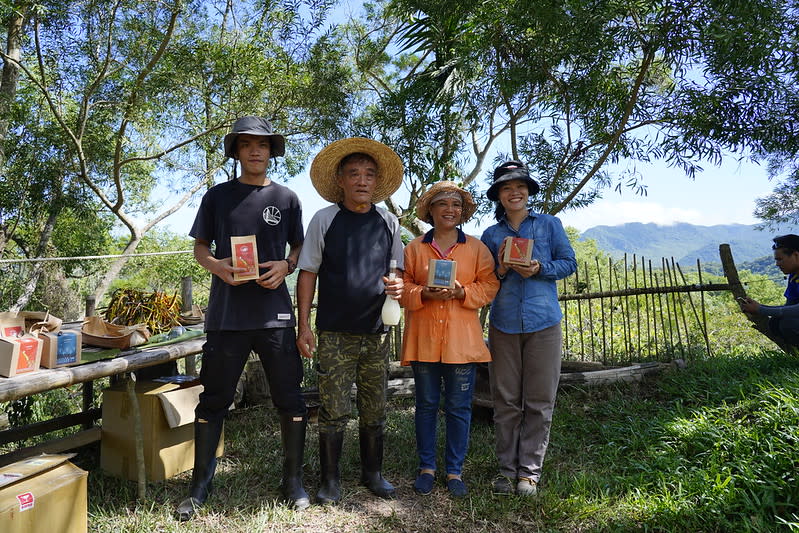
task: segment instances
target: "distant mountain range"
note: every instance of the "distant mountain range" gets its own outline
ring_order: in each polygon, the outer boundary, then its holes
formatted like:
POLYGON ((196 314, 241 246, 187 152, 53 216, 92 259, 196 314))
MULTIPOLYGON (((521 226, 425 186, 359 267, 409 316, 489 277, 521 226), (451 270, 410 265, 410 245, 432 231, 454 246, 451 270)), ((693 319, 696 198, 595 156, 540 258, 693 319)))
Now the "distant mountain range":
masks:
MULTIPOLYGON (((678 223, 671 225, 659 225, 652 223, 629 223, 616 226, 595 226, 582 233, 581 239, 594 239, 600 248, 615 258, 621 258, 626 252, 631 258, 632 254, 654 260, 663 257, 672 258, 685 267, 695 266, 697 258, 703 263, 719 263, 719 244, 729 243, 738 269, 744 269, 747 264, 758 265, 758 271, 769 263, 773 266, 771 247, 771 238, 775 235, 770 232, 757 230, 754 225, 733 224, 727 225, 701 226, 685 223, 678 223)), ((792 232, 799 233, 796 229, 782 230, 780 234, 792 232)))

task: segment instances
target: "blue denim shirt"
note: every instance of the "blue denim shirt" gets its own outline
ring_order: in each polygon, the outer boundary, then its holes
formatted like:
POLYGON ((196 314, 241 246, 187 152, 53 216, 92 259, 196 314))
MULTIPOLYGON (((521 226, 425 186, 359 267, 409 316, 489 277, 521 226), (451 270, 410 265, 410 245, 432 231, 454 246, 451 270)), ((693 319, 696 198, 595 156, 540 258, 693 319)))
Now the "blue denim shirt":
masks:
POLYGON ((481 241, 489 248, 498 264, 498 252, 504 239, 508 236, 520 237, 534 239, 533 258, 539 261, 541 266, 540 273, 527 279, 523 278, 511 268, 501 282, 500 290, 491 306, 490 319, 491 324, 502 332, 510 334, 531 333, 553 326, 561 321, 562 314, 558 300, 556 281, 565 278, 576 271, 577 265, 574 252, 559 219, 550 215, 531 212, 522 222, 517 233, 504 218, 484 231, 481 241))

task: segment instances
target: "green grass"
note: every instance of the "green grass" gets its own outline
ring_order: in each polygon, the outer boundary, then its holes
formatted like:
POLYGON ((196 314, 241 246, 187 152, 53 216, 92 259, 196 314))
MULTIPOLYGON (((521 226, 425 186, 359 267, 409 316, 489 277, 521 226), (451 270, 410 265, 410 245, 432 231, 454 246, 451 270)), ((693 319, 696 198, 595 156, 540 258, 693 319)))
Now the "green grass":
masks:
MULTIPOLYGON (((438 532, 601 531, 799 531, 799 360, 779 354, 750 357, 721 357, 694 363, 687 370, 667 372, 648 382, 591 389, 571 388, 560 392, 539 497, 532 499, 492 496, 489 486, 495 472, 492 426, 485 410, 476 410, 464 477, 471 487, 470 497, 452 502, 440 484, 429 497, 416 496, 411 488, 416 466, 412 399, 394 401, 389 412, 385 476, 397 485, 399 498, 393 502, 379 501, 358 485, 357 427, 348 428, 342 465, 344 501, 331 509, 315 506, 302 513, 289 511, 277 501, 281 459, 278 426, 273 412, 256 407, 232 413, 226 428, 226 451, 215 480, 216 489, 207 508, 191 523, 179 524, 172 519, 172 510, 187 490, 190 474, 148 486, 148 503, 135 505, 135 484, 103 475, 91 454, 81 454, 79 464, 92 470, 89 479, 90 530, 99 532, 204 531, 438 532)), ((318 464, 316 426, 309 427, 305 474, 308 492, 317 490, 318 464)))

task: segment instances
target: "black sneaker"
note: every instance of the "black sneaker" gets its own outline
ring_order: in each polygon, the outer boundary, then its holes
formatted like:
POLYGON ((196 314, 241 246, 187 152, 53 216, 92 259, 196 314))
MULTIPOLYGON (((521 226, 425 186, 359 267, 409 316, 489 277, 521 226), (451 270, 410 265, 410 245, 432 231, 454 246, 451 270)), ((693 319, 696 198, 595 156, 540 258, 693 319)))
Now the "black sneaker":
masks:
POLYGON ((514 486, 512 480, 507 477, 502 475, 498 475, 492 483, 492 492, 495 494, 505 495, 509 495, 514 493, 514 486))

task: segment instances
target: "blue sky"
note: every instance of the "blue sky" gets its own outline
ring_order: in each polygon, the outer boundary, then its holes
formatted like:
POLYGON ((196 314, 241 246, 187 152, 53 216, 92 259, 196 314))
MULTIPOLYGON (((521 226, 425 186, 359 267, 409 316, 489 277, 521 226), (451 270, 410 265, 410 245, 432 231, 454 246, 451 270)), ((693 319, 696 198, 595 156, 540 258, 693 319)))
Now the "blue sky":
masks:
MULTIPOLYGON (((700 225, 731 224, 753 224, 758 222, 753 213, 756 199, 770 193, 774 184, 768 180, 765 167, 746 161, 739 162, 736 156, 731 155, 724 158, 720 166, 705 164, 694 180, 688 179, 681 170, 668 167, 660 163, 648 165, 635 163, 647 186, 647 197, 638 196, 625 189, 620 193, 607 189, 602 199, 585 208, 563 212, 559 216, 564 224, 582 231, 597 225, 616 225, 630 222, 655 223, 663 225, 684 222, 700 225)), ((302 200, 305 227, 313 214, 318 210, 328 205, 313 189, 309 176, 305 173, 287 183, 302 200)), ((186 207, 160 224, 180 234, 188 235, 200 197, 191 205, 186 207)), ((494 222, 490 217, 466 225, 467 232, 478 235, 494 222)), ((406 193, 401 187, 393 197, 403 206, 406 193)), ((623 163, 618 168, 619 174, 624 168, 623 163)))

